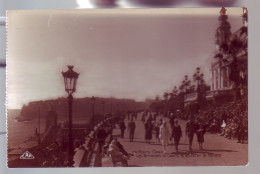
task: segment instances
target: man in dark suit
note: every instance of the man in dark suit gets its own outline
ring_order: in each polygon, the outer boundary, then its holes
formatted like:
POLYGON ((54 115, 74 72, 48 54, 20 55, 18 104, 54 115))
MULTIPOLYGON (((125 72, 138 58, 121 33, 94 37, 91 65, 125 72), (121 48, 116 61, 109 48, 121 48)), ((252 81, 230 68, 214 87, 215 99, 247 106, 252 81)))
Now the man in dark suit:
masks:
POLYGON ((126 126, 125 125, 124 121, 122 120, 119 125, 121 133, 121 138, 124 138, 124 134, 126 126))
POLYGON ((132 120, 128 123, 128 127, 130 138, 130 142, 133 142, 134 136, 136 125, 134 121, 133 122, 133 118, 130 119, 132 120))
POLYGON ((189 141, 189 150, 192 151, 192 145, 194 134, 196 131, 196 124, 193 120, 193 119, 190 118, 187 123, 186 126, 186 132, 185 130, 187 137, 188 135, 189 141))

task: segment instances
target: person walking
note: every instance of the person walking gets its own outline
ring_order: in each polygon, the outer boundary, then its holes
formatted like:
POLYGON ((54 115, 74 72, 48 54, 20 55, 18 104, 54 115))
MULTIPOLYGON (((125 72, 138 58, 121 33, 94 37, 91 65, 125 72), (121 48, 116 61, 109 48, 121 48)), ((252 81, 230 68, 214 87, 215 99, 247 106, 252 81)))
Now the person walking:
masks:
POLYGON ((146 143, 149 143, 149 145, 152 138, 152 134, 153 126, 151 120, 148 120, 145 124, 145 137, 146 143))
POLYGON ((131 142, 133 142, 134 136, 136 125, 134 121, 133 122, 133 118, 131 118, 131 120, 128 124, 129 135, 130 141, 131 142))
POLYGON ((161 126, 163 121, 162 120, 161 118, 159 121, 159 123, 156 123, 155 121, 155 130, 156 134, 155 135, 156 139, 158 139, 159 144, 160 142, 160 137, 159 139, 160 130, 160 126, 161 126))
POLYGON ((172 127, 173 127, 175 119, 175 115, 174 117, 173 113, 170 114, 170 118, 169 122, 171 126, 172 127))
POLYGON ((166 153, 166 148, 169 142, 170 136, 169 129, 168 129, 166 121, 164 120, 161 126, 160 127, 160 131, 159 138, 160 138, 163 149, 163 153, 166 153))
POLYGON ((188 135, 189 141, 189 150, 192 151, 192 146, 194 135, 194 134, 196 131, 196 123, 191 119, 189 119, 186 125, 186 132, 185 130, 187 137, 188 135))
POLYGON ((204 135, 206 131, 204 124, 200 121, 199 121, 197 125, 197 131, 196 132, 197 136, 197 140, 199 144, 199 149, 202 150, 203 149, 202 145, 204 141, 204 135))
POLYGON ((121 138, 124 138, 124 134, 126 126, 125 125, 124 121, 122 120, 119 125, 121 133, 121 138))
POLYGON ((174 140, 176 151, 177 153, 178 151, 178 147, 180 140, 180 139, 182 136, 182 132, 181 127, 178 123, 178 120, 176 119, 175 118, 174 123, 172 127, 172 137, 174 140))

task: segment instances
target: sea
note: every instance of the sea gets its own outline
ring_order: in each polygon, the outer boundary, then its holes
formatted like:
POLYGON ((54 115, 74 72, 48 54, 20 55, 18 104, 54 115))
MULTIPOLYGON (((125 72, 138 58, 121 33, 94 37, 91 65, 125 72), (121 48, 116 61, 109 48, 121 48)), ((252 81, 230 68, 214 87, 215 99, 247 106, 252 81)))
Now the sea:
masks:
MULTIPOLYGON (((36 129, 39 129, 38 119, 35 119, 27 121, 17 121, 16 118, 17 117, 20 115, 20 110, 17 109, 13 110, 8 110, 7 123, 7 135, 8 149, 20 147, 18 146, 23 145, 30 140, 31 140, 35 137, 35 133, 36 129)), ((43 133, 45 128, 45 121, 46 120, 42 119, 40 121, 40 133, 43 133)))
MULTIPOLYGON (((16 109, 14 110, 10 110, 9 108, 8 112, 7 121, 7 135, 8 149, 26 148, 31 147, 37 145, 38 141, 38 135, 36 138, 36 129, 39 130, 39 122, 38 118, 27 121, 17 121, 16 117, 20 117, 20 110, 16 109)), ((88 124, 90 120, 85 118, 79 117, 75 117, 73 120, 73 124, 77 125, 78 124, 83 125, 85 128, 87 123, 88 124)), ((45 119, 40 119, 40 130, 41 136, 42 138, 45 132, 45 119)), ((63 124, 66 119, 67 118, 62 117, 58 119, 58 124, 63 124)))

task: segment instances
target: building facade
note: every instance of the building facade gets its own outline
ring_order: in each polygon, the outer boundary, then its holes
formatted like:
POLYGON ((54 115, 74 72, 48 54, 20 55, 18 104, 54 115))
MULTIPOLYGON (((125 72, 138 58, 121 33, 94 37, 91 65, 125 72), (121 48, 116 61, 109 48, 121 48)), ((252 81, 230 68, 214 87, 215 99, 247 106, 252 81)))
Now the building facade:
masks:
MULTIPOLYGON (((237 31, 232 34, 231 31, 231 26, 228 20, 227 10, 223 7, 220 11, 219 22, 219 26, 216 31, 215 40, 216 48, 214 52, 215 55, 211 64, 211 78, 210 91, 207 91, 205 96, 207 100, 213 100, 215 96, 223 94, 224 95, 233 93, 235 87, 239 85, 240 90, 241 88, 241 94, 245 94, 247 90, 247 82, 248 70, 247 66, 248 58, 248 49, 247 18, 248 12, 246 8, 243 8, 242 17, 242 22, 241 27, 237 31), (234 73, 238 74, 239 80, 238 84, 235 84, 231 76, 234 76, 234 73), (239 42, 235 44, 234 40, 238 40, 239 42), (234 66, 234 62, 236 63, 234 66), (236 71, 233 70, 236 69, 236 71)), ((187 106, 191 103, 196 103, 198 95, 196 93, 186 94, 184 98, 184 106, 187 106)))
POLYGON ((232 71, 234 67, 232 66, 234 62, 234 56, 230 54, 230 49, 232 49, 230 45, 232 41, 236 37, 241 43, 236 46, 237 51, 236 58, 239 63, 237 66, 240 79, 246 81, 247 81, 247 61, 248 57, 247 52, 248 48, 247 47, 248 40, 247 27, 247 9, 243 7, 243 12, 242 16, 243 26, 235 32, 236 33, 231 34, 230 29, 231 28, 229 22, 227 21, 228 17, 226 13, 227 10, 223 7, 220 12, 220 18, 219 16, 220 25, 216 32, 216 45, 215 56, 213 61, 211 65, 211 75, 212 79, 211 84, 211 91, 221 91, 230 90, 234 88, 234 83, 231 79, 232 71))

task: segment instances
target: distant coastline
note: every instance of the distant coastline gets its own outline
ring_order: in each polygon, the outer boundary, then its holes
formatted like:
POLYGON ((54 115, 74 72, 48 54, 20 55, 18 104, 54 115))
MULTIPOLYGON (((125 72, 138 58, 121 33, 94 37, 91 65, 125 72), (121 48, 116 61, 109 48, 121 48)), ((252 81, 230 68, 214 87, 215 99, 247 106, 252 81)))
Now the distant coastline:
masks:
MULTIPOLYGON (((67 115, 67 107, 68 103, 67 98, 58 98, 56 99, 47 100, 41 101, 34 101, 30 102, 22 107, 20 111, 20 115, 15 119, 18 121, 29 121, 35 119, 39 117, 41 118, 45 117, 47 113, 51 110, 55 111, 58 115, 59 119, 64 119, 67 115)), ((129 111, 133 111, 144 110, 148 109, 152 101, 138 102, 134 100, 130 99, 103 98, 96 97, 95 106, 95 115, 99 115, 115 113, 125 113, 129 111)), ((73 102, 73 111, 74 117, 84 117, 84 118, 92 116, 92 105, 91 98, 87 97, 83 98, 75 98, 73 102)))

